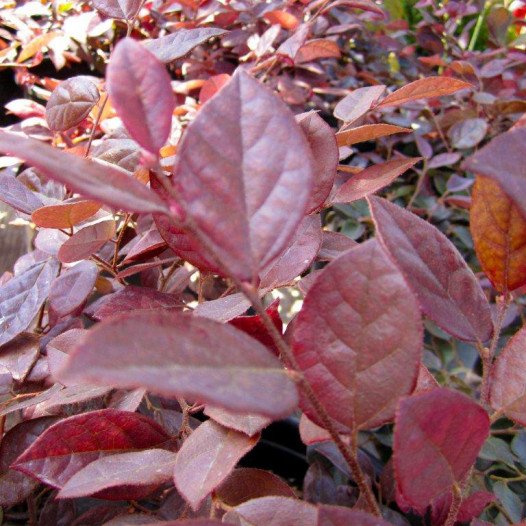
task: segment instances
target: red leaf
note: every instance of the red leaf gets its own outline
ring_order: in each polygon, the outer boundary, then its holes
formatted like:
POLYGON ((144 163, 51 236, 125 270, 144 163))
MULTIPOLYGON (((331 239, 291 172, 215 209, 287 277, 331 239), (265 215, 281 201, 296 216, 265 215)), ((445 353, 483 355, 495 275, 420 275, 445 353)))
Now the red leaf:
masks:
POLYGON ((31 214, 32 221, 39 227, 47 228, 68 229, 80 223, 93 216, 101 207, 100 203, 94 201, 78 200, 73 200, 57 204, 40 207, 31 214))
POLYGON ((187 314, 157 311, 132 313, 103 321, 89 331, 72 354, 61 376, 65 379, 92 384, 126 388, 144 387, 165 396, 184 396, 235 411, 254 413, 275 418, 287 416, 297 405, 297 392, 295 386, 277 360, 263 345, 235 328, 201 317, 193 317, 187 314))
POLYGON ((428 77, 417 80, 408 84, 388 95, 375 107, 380 108, 399 106, 412 101, 424 99, 440 97, 452 94, 460 90, 474 88, 471 84, 461 80, 449 77, 434 76, 436 77, 428 77))
POLYGON ((320 226, 320 219, 319 215, 312 215, 304 218, 295 233, 288 247, 279 255, 277 259, 261 270, 261 276, 260 288, 263 290, 268 290, 288 285, 297 277, 307 269, 315 258, 321 245, 322 233, 320 226))
POLYGON ((379 237, 393 261, 398 265, 418 299, 424 312, 447 332, 460 339, 468 341, 486 341, 491 337, 493 326, 488 302, 476 278, 452 243, 435 227, 411 213, 383 199, 370 196, 369 201, 379 237))
POLYGON ((265 13, 265 19, 271 24, 278 24, 284 29, 294 30, 299 24, 299 20, 292 14, 282 10, 273 10, 265 13))
MULTIPOLYGON (((277 258, 286 246, 302 218, 311 192, 312 176, 310 149, 306 140, 290 111, 277 96, 243 71, 238 70, 227 85, 201 109, 194 121, 190 124, 179 147, 173 182, 181 206, 206 244, 216 255, 228 273, 242 280, 257 281, 259 272, 277 258), (272 135, 266 135, 271 128, 272 135)), ((208 251, 203 254, 210 259, 208 251)))
POLYGON ((484 409, 463 394, 443 388, 439 388, 428 392, 403 399, 398 406, 395 424, 394 447, 394 463, 396 480, 403 499, 421 515, 434 499, 450 491, 455 483, 461 483, 475 461, 481 447, 489 433, 489 417, 484 409))
POLYGON ((348 203, 365 197, 376 192, 386 186, 390 184, 398 177, 409 169, 422 159, 420 158, 403 158, 401 159, 395 159, 381 164, 377 164, 367 168, 352 177, 337 190, 334 196, 331 200, 332 203, 348 203))
POLYGON ((426 367, 426 366, 420 363, 420 366, 416 385, 413 394, 421 393, 429 391, 436 388, 440 387, 438 382, 426 367))
POLYGON ((160 38, 144 41, 142 44, 161 61, 165 63, 169 63, 186 55, 195 47, 205 42, 210 38, 220 36, 228 32, 219 28, 203 28, 190 29, 180 28, 173 33, 160 38))
POLYGON ((231 77, 227 74, 219 74, 212 77, 205 82, 201 88, 199 95, 199 101, 202 105, 211 98, 226 84, 227 84, 231 77))
POLYGON ((318 515, 317 526, 347 526, 354 524, 361 526, 391 526, 391 524, 382 518, 374 516, 358 509, 353 509, 337 506, 320 505, 318 509, 318 515))
POLYGON ((393 125, 380 123, 381 124, 372 124, 360 126, 355 128, 347 129, 336 134, 337 143, 339 147, 346 146, 350 146, 357 143, 368 141, 398 133, 408 133, 414 131, 411 129, 393 125))
POLYGON ((0 173, 0 200, 17 210, 29 215, 35 210, 43 206, 44 203, 39 195, 33 192, 18 180, 17 178, 7 174, 0 173))
MULTIPOLYGON (((327 266, 313 284, 295 321, 292 336, 293 351, 300 367, 329 414, 343 431, 355 428, 369 429, 392 420, 398 398, 412 391, 416 381, 421 357, 423 330, 418 306, 401 275, 383 253, 378 243, 371 240, 348 251, 327 266)), ((305 399, 303 405, 306 415, 319 425, 316 412, 305 399)))
POLYGON ((0 151, 19 157, 39 170, 43 175, 67 185, 70 189, 88 197, 117 208, 135 212, 168 212, 167 205, 153 192, 142 184, 134 179, 125 171, 116 167, 89 159, 85 159, 73 154, 64 152, 35 140, 10 132, 0 130, 0 151))
POLYGON ((51 284, 58 271, 58 264, 56 260, 45 260, 30 267, 20 274, 16 275, 0 288, 0 345, 7 343, 20 333, 28 328, 48 296, 51 284))
POLYGON ((345 7, 359 9, 366 11, 372 12, 381 16, 385 18, 385 12, 376 4, 371 0, 336 0, 329 3, 327 6, 323 8, 322 12, 325 12, 334 7, 345 7))
POLYGON ((70 417, 60 421, 45 431, 13 464, 13 468, 36 478, 42 482, 60 489, 73 475, 92 462, 108 454, 150 448, 164 442, 169 438, 165 431, 154 421, 140 414, 109 409, 104 409, 70 417))
POLYGON ((96 85, 91 78, 84 76, 77 76, 68 79, 62 82, 54 89, 46 106, 46 118, 49 128, 53 131, 64 131, 76 126, 84 120, 89 114, 91 110, 99 101, 100 95, 96 85))
POLYGON ((463 163, 462 168, 488 177, 496 181, 526 217, 526 178, 524 174, 523 164, 526 152, 526 127, 515 129, 499 135, 476 153, 470 157, 463 163))
POLYGON ((130 38, 125 38, 118 43, 111 56, 106 75, 107 81, 107 89, 112 103, 131 136, 145 149, 156 155, 168 138, 171 129, 172 119, 172 113, 175 107, 175 98, 172 90, 170 77, 163 64, 141 44, 130 38))
POLYGON ((110 488, 116 489, 113 500, 130 499, 135 497, 123 496, 128 492, 137 492, 137 489, 143 487, 140 491, 144 492, 144 486, 146 486, 146 494, 150 493, 153 488, 171 479, 175 462, 175 453, 161 449, 149 449, 144 451, 124 453, 102 457, 92 462, 72 476, 65 484, 59 493, 57 498, 71 498, 89 496, 97 496, 103 489, 106 496, 111 495, 110 488), (133 489, 119 488, 123 486, 131 487, 133 489))
POLYGON ((318 253, 317 258, 322 261, 331 261, 339 257, 343 253, 357 245, 355 241, 343 234, 337 232, 327 231, 322 231, 322 244, 318 253))
POLYGON ((351 123, 366 114, 386 89, 386 86, 382 85, 359 88, 355 90, 338 102, 334 110, 334 116, 342 120, 346 123, 351 123))
MULTIPOLYGON (((258 314, 253 316, 239 316, 229 321, 230 324, 254 338, 269 348, 277 355, 279 355, 279 351, 276 346, 272 337, 267 330, 260 316, 258 314)), ((272 304, 267 307, 266 311, 279 332, 282 333, 283 323, 280 317, 278 309, 279 307, 279 299, 276 299, 272 304)))
POLYGON ((38 486, 38 482, 31 478, 21 473, 10 468, 13 461, 29 447, 40 434, 57 420, 55 417, 46 417, 30 420, 20 423, 12 428, 3 436, 0 448, 0 506, 10 507, 24 500, 38 486))
POLYGON ((341 53, 337 43, 328 39, 313 39, 306 43, 299 49, 294 58, 295 63, 300 64, 326 58, 340 58, 341 53))
POLYGON ((138 12, 142 4, 142 0, 92 0, 93 7, 108 17, 113 18, 131 20, 138 12))
POLYGON ((29 372, 39 356, 40 340, 38 336, 30 333, 22 333, 9 342, 0 347, 0 370, 4 369, 7 370, 15 381, 23 381, 29 372))
POLYGON ((272 420, 268 418, 257 415, 253 415, 238 413, 233 413, 220 408, 207 405, 204 412, 208 416, 223 426, 243 433, 251 437, 255 435, 270 424, 272 420))
POLYGON ((74 311, 84 303, 93 289, 99 273, 97 265, 90 261, 82 261, 64 272, 57 278, 53 282, 49 295, 50 306, 60 318, 74 311))
POLYGON ((226 505, 231 507, 239 505, 246 501, 267 496, 279 496, 295 498, 295 494, 292 488, 277 476, 269 472, 258 469, 248 468, 240 468, 234 470, 226 480, 218 487, 214 493, 214 497, 226 505))
POLYGON ((202 424, 186 439, 177 455, 174 471, 174 482, 179 492, 191 506, 194 511, 198 509, 202 501, 225 480, 235 467, 238 461, 255 446, 259 437, 250 438, 243 434, 223 427, 211 420, 202 424))
POLYGON ((511 419, 522 425, 526 425, 526 354, 524 351, 526 343, 526 327, 523 327, 511 338, 504 349, 498 356, 492 368, 490 379, 491 390, 490 395, 491 406, 496 410, 503 413, 511 419))
POLYGON ((307 213, 311 213, 317 210, 322 206, 329 195, 334 183, 337 168, 339 160, 339 153, 335 138, 334 130, 314 111, 305 113, 296 116, 296 120, 302 129, 310 145, 313 161, 313 165, 314 185, 307 208, 307 213))
POLYGON ((183 305, 180 298, 171 294, 161 292, 148 288, 129 285, 116 292, 105 296, 87 309, 87 314, 92 318, 99 321, 111 316, 131 311, 144 310, 155 310, 159 309, 170 310, 181 310, 183 305))
POLYGON ((109 221, 102 221, 81 229, 63 243, 58 252, 58 259, 63 263, 69 263, 82 260, 87 258, 98 251, 108 240, 112 238, 115 232, 115 222, 111 220, 109 221))
POLYGON ((225 322, 229 321, 241 315, 247 311, 251 305, 250 302, 243 293, 235 293, 227 296, 199 304, 194 311, 195 315, 218 321, 225 322))

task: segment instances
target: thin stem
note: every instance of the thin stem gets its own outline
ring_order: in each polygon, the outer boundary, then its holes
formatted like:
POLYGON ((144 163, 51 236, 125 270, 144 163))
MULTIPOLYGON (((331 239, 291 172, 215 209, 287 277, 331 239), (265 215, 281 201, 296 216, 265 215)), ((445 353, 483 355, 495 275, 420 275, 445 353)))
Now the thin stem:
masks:
POLYGON ((462 503, 462 493, 460 488, 456 483, 453 488, 452 503, 444 526, 454 526, 462 503))
POLYGON ((293 353, 272 321, 265 309, 256 291, 252 287, 241 284, 240 288, 251 302, 254 309, 256 310, 282 356, 295 373, 295 377, 301 389, 315 410, 323 426, 327 430, 349 466, 354 480, 367 503, 369 510, 377 516, 381 516, 379 506, 363 472, 358 462, 357 447, 354 440, 354 446, 350 446, 344 442, 328 414, 301 370, 293 353))
POLYGON ((90 134, 86 151, 83 157, 88 157, 94 137, 96 130, 98 127, 103 113, 108 100, 108 95, 105 93, 102 94, 103 99, 98 112, 97 116, 90 134))
POLYGON ((119 252, 122 241, 129 221, 131 218, 131 214, 127 213, 125 216, 124 220, 115 245, 114 253, 112 263, 112 269, 116 269, 119 252))

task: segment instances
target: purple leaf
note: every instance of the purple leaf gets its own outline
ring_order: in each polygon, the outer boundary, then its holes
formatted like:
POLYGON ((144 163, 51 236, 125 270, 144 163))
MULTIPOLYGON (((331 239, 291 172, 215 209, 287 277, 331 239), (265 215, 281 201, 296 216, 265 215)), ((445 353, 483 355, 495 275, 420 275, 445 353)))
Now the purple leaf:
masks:
POLYGON ((131 136, 144 148, 153 154, 157 155, 159 150, 165 143, 170 133, 172 121, 172 113, 175 107, 175 98, 172 90, 170 77, 164 65, 142 45, 138 42, 130 38, 125 38, 118 43, 111 56, 106 75, 107 81, 107 89, 112 103, 131 136))
POLYGON ((242 280, 257 282, 259 272, 277 258, 287 245, 303 216, 311 194, 312 176, 310 148, 292 113, 276 95, 246 73, 238 70, 229 83, 204 106, 189 126, 179 147, 173 182, 181 206, 206 247, 202 247, 204 255, 210 258, 213 252, 228 273, 242 280))
POLYGON ((19 211, 29 215, 35 210, 45 205, 44 202, 39 195, 30 190, 15 177, 6 174, 0 173, 0 200, 19 211))
POLYGON ((58 264, 56 260, 46 260, 30 267, 22 273, 15 276, 0 288, 0 345, 7 343, 20 333, 28 328, 48 296, 52 282, 58 271, 58 264))
POLYGON ((255 446, 259 437, 251 437, 233 430, 225 428, 211 420, 202 424, 186 439, 178 453, 174 469, 174 480, 177 489, 194 511, 198 509, 203 500, 226 479, 233 470, 239 460, 255 446))
POLYGON ((89 159, 85 159, 73 154, 63 152, 34 139, 26 138, 21 135, 0 130, 0 151, 16 156, 38 169, 43 175, 67 185, 70 189, 88 197, 117 208, 135 212, 168 212, 168 207, 155 193, 133 178, 125 171, 114 166, 89 159))
POLYGON ((58 252, 58 259, 63 263, 69 263, 82 260, 87 258, 98 251, 107 241, 113 237, 115 230, 115 222, 112 220, 108 221, 102 221, 83 228, 71 236, 63 243, 58 252))
POLYGON ((67 380, 92 384, 126 388, 144 387, 165 396, 183 396, 235 411, 253 413, 275 418, 287 416, 297 405, 297 390, 275 356, 262 344, 235 328, 208 319, 175 312, 133 312, 103 321, 89 331, 72 354, 60 377, 67 380))
POLYGON ((373 217, 381 241, 390 256, 405 276, 409 285, 417 297, 424 313, 436 322, 443 329, 454 336, 467 341, 486 341, 491 337, 493 326, 488 302, 476 278, 452 243, 437 228, 413 214, 383 199, 371 196, 369 200, 373 217))
POLYGON ((38 336, 30 333, 22 333, 9 342, 0 347, 0 370, 4 369, 8 371, 14 380, 19 382, 24 380, 39 356, 40 340, 38 336))
MULTIPOLYGON (((413 390, 420 366, 423 331, 418 305, 400 273, 384 254, 378 243, 372 240, 350 250, 328 265, 310 288, 301 310, 294 322, 292 341, 294 355, 309 382, 329 414, 343 431, 357 428, 368 429, 378 426, 393 419, 397 400, 413 390)), ((319 424, 316 412, 305 399, 302 406, 308 417, 319 424)))
POLYGON ((384 92, 386 88, 383 84, 374 86, 359 88, 355 90, 338 102, 334 110, 334 116, 342 120, 346 123, 352 123, 369 111, 372 106, 384 92))

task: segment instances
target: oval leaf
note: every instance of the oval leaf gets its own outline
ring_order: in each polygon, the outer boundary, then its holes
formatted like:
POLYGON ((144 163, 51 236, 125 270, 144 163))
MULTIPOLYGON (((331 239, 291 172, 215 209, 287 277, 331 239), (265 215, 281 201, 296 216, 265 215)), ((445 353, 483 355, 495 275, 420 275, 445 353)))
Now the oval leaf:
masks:
POLYGON ((30 267, 20 274, 16 275, 0 288, 0 345, 7 343, 23 331, 28 328, 48 296, 52 282, 58 271, 58 264, 56 260, 46 260, 30 267))
POLYGON ((83 76, 78 76, 66 80, 60 83, 54 90, 46 106, 46 120, 51 131, 64 131, 74 127, 84 120, 99 100, 100 96, 97 86, 89 77, 83 76))
POLYGON ((499 292, 509 292, 526 284, 526 221, 521 212, 496 181, 484 176, 477 176, 472 194, 472 203, 470 209, 470 228, 473 238, 477 256, 485 273, 499 292))
POLYGON ((359 88, 355 90, 338 102, 334 110, 334 116, 342 120, 346 123, 351 123, 366 114, 386 89, 386 86, 381 85, 359 88))
POLYGON ((130 38, 125 38, 118 43, 111 56, 106 75, 108 93, 112 103, 131 136, 145 149, 156 155, 168 138, 171 128, 173 111, 175 107, 175 98, 172 90, 170 77, 163 64, 141 44, 130 38))
POLYGON ((381 108, 399 106, 412 101, 450 95, 462 89, 473 89, 472 85, 464 81, 449 77, 433 76, 420 79, 410 83, 395 91, 384 98, 375 108, 381 108))
POLYGON ((524 327, 510 339, 504 350, 498 356, 492 368, 490 380, 490 396, 491 406, 496 410, 501 412, 521 425, 526 425, 526 355, 525 351, 526 339, 526 328, 524 327))
POLYGON ((58 252, 58 259, 63 263, 69 263, 82 260, 87 258, 99 250, 115 233, 115 223, 112 219, 111 221, 102 221, 86 227, 80 230, 70 237, 63 243, 58 252))
POLYGON ((124 486, 132 487, 143 486, 158 486, 171 479, 176 456, 173 452, 161 449, 149 449, 145 451, 124 453, 102 457, 92 462, 72 476, 66 483, 58 494, 58 498, 74 498, 95 495, 103 490, 124 486))
POLYGON ((405 276, 409 285, 417 297, 425 314, 435 321, 445 331, 462 340, 483 342, 489 339, 493 331, 493 324, 488 302, 476 278, 452 243, 435 227, 413 214, 383 199, 371 196, 369 200, 373 217, 380 239, 390 255, 405 276))
POLYGON ((312 178, 311 157, 309 145, 290 111, 276 95, 246 73, 239 69, 227 85, 205 105, 188 128, 179 147, 173 182, 181 206, 190 218, 202 241, 211 249, 228 273, 242 280, 257 282, 259 271, 281 254, 302 218, 311 194, 312 178))
MULTIPOLYGON (((384 254, 378 243, 371 240, 352 249, 328 265, 313 284, 295 321, 292 336, 293 352, 302 370, 325 408, 341 429, 372 428, 392 420, 398 398, 411 392, 415 384, 420 364, 423 341, 423 330, 418 305, 400 273, 384 254)), ((316 413, 305 400, 303 405, 307 416, 319 424, 316 413)))
POLYGON ((405 158, 401 159, 396 159, 372 166, 365 169, 353 176, 337 190, 334 196, 331 200, 334 203, 348 203, 365 197, 377 191, 390 184, 398 177, 419 162, 422 158, 405 158))
POLYGON ((169 437, 163 429, 154 421, 140 414, 110 409, 104 409, 70 417, 60 421, 49 428, 14 462, 13 468, 36 478, 42 482, 60 489, 73 475, 92 462, 108 454, 140 449, 150 448, 166 441, 169 437))
POLYGON ((399 491, 405 502, 421 514, 434 499, 451 491, 454 484, 462 482, 475 461, 482 445, 489 434, 489 417, 483 408, 463 394, 443 388, 438 388, 425 393, 403 399, 398 406, 395 424, 394 445, 394 460, 395 476, 399 491))
POLYGON ((93 7, 103 14, 110 18, 125 19, 131 20, 138 12, 143 2, 140 0, 91 0, 93 7))
POLYGON ((179 313, 153 312, 138 312, 103 321, 88 332, 72 354, 60 377, 85 383, 127 388, 143 387, 166 396, 184 396, 238 412, 247 412, 277 418, 290 414, 297 404, 297 392, 295 386, 277 360, 265 346, 230 325, 225 325, 208 319, 179 313))
POLYGON ((174 470, 174 482, 179 492, 195 511, 197 510, 204 499, 225 480, 235 467, 238 461, 256 445, 259 437, 249 437, 242 433, 223 427, 212 420, 208 420, 197 428, 185 441, 177 454, 174 470))
POLYGON ((127 172, 119 168, 58 150, 39 141, 10 132, 0 130, 0 151, 13 155, 27 162, 39 170, 43 175, 67 185, 70 189, 88 197, 117 208, 135 212, 168 212, 168 207, 154 192, 129 176, 127 172))
POLYGON ((398 133, 408 133, 414 130, 388 124, 371 124, 361 126, 343 131, 336 134, 337 143, 339 147, 346 146, 350 146, 357 143, 368 141, 398 133))
POLYGON ((75 200, 74 201, 61 203, 60 204, 44 206, 34 211, 31 216, 32 221, 38 226, 44 228, 68 229, 80 223, 93 216, 101 208, 101 204, 95 201, 75 200))
POLYGON ((524 170, 524 159, 526 155, 526 128, 522 127, 501 134, 465 161, 462 168, 490 178, 496 181, 520 210, 524 217, 526 217, 526 174, 524 170))
POLYGON ((29 215, 35 210, 43 206, 44 202, 40 196, 21 183, 17 178, 7 174, 0 173, 0 185, 1 191, 0 196, 0 200, 16 210, 29 215))

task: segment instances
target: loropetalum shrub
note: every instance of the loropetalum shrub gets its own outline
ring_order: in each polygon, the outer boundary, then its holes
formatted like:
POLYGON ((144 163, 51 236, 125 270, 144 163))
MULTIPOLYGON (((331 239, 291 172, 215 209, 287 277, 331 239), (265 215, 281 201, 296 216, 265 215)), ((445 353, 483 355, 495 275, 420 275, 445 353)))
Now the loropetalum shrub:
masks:
MULTIPOLYGON (((0 173, 1 198, 36 226, 35 249, 18 260, 13 272, 0 277, 0 361, 4 391, 0 412, 4 433, 0 448, 0 504, 7 510, 26 500, 32 522, 45 496, 39 524, 178 524, 325 525, 488 524, 478 518, 492 502, 510 523, 518 519, 505 510, 522 508, 507 487, 485 484, 481 463, 506 457, 506 441, 489 437, 491 429, 518 436, 526 420, 526 334, 522 328, 500 349, 507 311, 526 283, 526 175, 523 164, 526 130, 521 125, 500 134, 466 159, 462 169, 477 176, 471 196, 470 227, 478 260, 493 289, 473 272, 453 243, 414 206, 404 207, 375 195, 422 159, 400 155, 365 168, 338 165, 344 149, 361 142, 413 131, 402 125, 366 120, 424 100, 427 108, 441 97, 461 102, 474 95, 474 84, 452 76, 429 76, 388 91, 383 84, 359 88, 339 100, 333 115, 343 123, 337 134, 316 111, 293 114, 293 89, 281 89, 281 98, 267 81, 276 64, 303 63, 340 56, 332 39, 307 39, 315 20, 332 7, 360 8, 373 17, 384 13, 374 2, 314 2, 303 25, 286 10, 267 11, 269 47, 283 27, 292 33, 269 58, 262 52, 201 84, 200 105, 187 117, 166 66, 226 30, 212 27, 180 29, 166 36, 144 40, 133 33, 141 3, 92 2, 102 14, 125 21, 128 31, 112 50, 103 83, 90 76, 73 76, 54 88, 44 113, 51 135, 42 137, 29 126, 0 130, 0 151, 24 162, 24 171, 0 173), (238 466, 269 425, 293 414, 298 420, 301 439, 314 456, 302 492, 269 471, 238 466), (482 366, 478 390, 437 381, 423 363, 423 347, 430 334, 444 335, 461 348, 477 348, 482 366), (322 230, 322 217, 329 209, 367 200, 376 235, 358 243, 343 234, 322 230), (285 331, 273 290, 291 290, 305 299, 285 331)), ((473 149, 483 140, 489 125, 478 117, 448 138, 460 148, 473 149)), ((423 138, 417 139, 424 166, 413 202, 431 164, 423 138)), ((437 124, 447 150, 435 167, 458 162, 437 124)), ((499 478, 521 484, 526 475, 515 467, 516 478, 499 478)), ((495 474, 509 473, 513 458, 495 474)))

